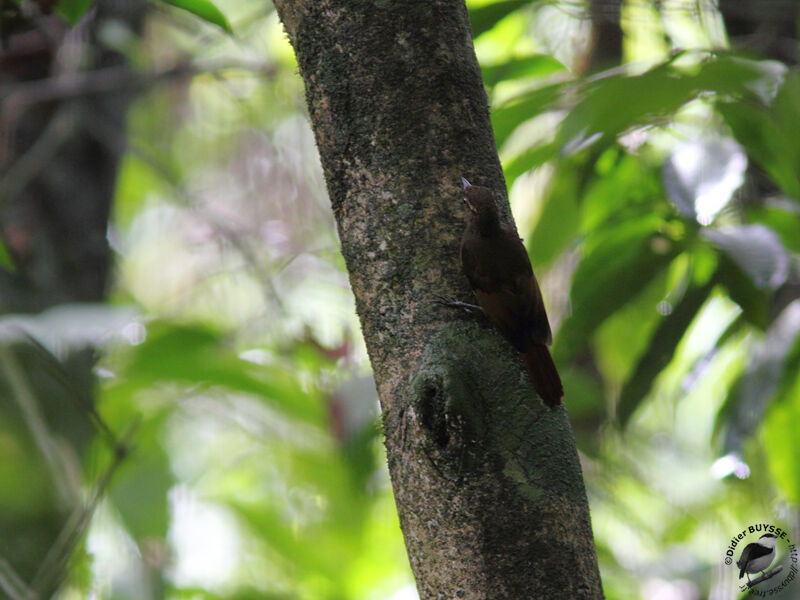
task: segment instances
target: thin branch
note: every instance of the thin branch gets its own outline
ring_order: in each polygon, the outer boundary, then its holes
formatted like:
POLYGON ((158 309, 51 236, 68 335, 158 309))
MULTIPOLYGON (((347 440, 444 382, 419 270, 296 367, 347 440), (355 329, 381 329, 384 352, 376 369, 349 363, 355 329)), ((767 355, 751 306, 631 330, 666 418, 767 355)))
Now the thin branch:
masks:
POLYGON ((742 591, 749 589, 762 582, 772 578, 783 570, 783 565, 779 565, 772 570, 753 580, 748 580, 747 584, 739 586, 742 591))
MULTIPOLYGON (((74 131, 75 125, 75 118, 74 111, 65 108, 58 111, 50 120, 41 134, 25 153, 20 156, 6 171, 5 175, 0 180, 0 204, 16 197, 50 162, 60 148, 70 137, 74 131)), ((0 165, 5 164, 12 152, 11 147, 10 135, 6 135, 6 131, 0 129, 0 165)))
POLYGON ((24 371, 11 349, 5 346, 0 346, 0 363, 7 377, 12 394, 18 405, 28 428, 50 471, 61 499, 68 505, 74 503, 79 496, 79 484, 68 475, 80 470, 69 461, 69 456, 60 449, 49 430, 46 422, 39 409, 37 400, 24 371))
POLYGON ((63 528, 59 536, 50 548, 33 579, 31 585, 38 597, 50 597, 60 586, 66 571, 67 563, 87 531, 97 507, 104 496, 114 475, 125 458, 130 454, 131 442, 138 427, 138 422, 134 422, 118 444, 114 448, 113 458, 101 479, 97 482, 87 503, 83 506, 77 507, 63 528))
POLYGON ((72 72, 57 76, 26 82, 8 84, 0 87, 0 97, 4 97, 0 111, 0 134, 10 130, 24 112, 32 106, 43 103, 86 96, 144 89, 165 80, 186 77, 192 77, 200 74, 215 73, 236 69, 271 76, 276 73, 276 68, 269 64, 238 61, 231 61, 222 63, 206 65, 187 63, 160 70, 145 72, 137 72, 126 66, 109 67, 90 71, 72 72))
POLYGON ((7 561, 0 557, 0 589, 7 595, 10 600, 35 600, 35 594, 32 589, 27 586, 7 561))

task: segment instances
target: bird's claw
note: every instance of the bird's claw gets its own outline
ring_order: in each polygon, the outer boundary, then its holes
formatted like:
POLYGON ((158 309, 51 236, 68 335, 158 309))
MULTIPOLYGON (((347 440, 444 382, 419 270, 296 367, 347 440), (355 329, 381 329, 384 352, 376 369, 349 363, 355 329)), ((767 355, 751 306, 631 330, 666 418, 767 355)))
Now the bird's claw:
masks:
POLYGON ((479 311, 483 310, 479 306, 459 301, 452 297, 439 294, 435 294, 433 295, 435 303, 453 308, 459 308, 469 312, 474 311, 479 311))

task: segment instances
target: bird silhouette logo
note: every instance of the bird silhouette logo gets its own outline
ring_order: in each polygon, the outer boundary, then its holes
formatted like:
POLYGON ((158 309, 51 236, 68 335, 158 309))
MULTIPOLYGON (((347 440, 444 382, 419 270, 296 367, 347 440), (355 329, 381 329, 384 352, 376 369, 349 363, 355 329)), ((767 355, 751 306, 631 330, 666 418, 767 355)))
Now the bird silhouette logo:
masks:
POLYGON ((763 535, 755 542, 749 544, 745 547, 736 563, 739 568, 739 579, 746 575, 750 585, 750 574, 761 572, 762 576, 765 576, 765 572, 772 563, 775 557, 777 539, 775 535, 767 533, 763 535))

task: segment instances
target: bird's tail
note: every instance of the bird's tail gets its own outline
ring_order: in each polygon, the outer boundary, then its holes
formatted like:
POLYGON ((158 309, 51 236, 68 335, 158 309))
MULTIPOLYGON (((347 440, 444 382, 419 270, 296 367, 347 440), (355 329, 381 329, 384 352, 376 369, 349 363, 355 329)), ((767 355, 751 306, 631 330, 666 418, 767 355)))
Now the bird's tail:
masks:
POLYGON ((564 396, 562 382, 547 346, 540 344, 533 344, 523 355, 523 359, 532 381, 537 392, 548 406, 554 407, 562 402, 564 396))

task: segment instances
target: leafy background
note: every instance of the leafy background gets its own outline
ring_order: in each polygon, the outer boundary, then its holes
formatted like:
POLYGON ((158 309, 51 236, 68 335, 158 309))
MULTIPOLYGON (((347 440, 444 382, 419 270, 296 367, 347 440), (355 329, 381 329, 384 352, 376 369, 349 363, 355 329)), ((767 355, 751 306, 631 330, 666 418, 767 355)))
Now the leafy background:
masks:
MULTIPOLYGON (((377 401, 311 134, 294 56, 271 4, 257 2, 178 0, 152 6, 141 34, 120 24, 97 43, 111 44, 150 82, 129 110, 108 235, 114 252, 113 284, 105 303, 61 304, 27 314, 6 311, 0 320, 0 410, 0 589, 13 600, 57 586, 62 598, 415 599, 381 445, 377 401), (76 395, 69 360, 88 348, 98 351, 96 397, 76 395), (31 535, 14 523, 51 521, 51 535, 31 535), (53 394, 64 399, 52 417, 53 394)), ((589 7, 578 2, 469 1, 470 16, 514 213, 546 295, 570 414, 581 452, 607 598, 736 598, 736 574, 722 563, 730 536, 752 523, 770 522, 800 533, 800 459, 796 434, 800 406, 800 75, 790 61, 732 51, 724 17, 711 2, 626 3, 622 9, 622 65, 590 66, 589 7)), ((73 24, 86 17, 87 2, 61 1, 57 10, 73 24)), ((18 267, 5 245, 0 260, 9 274, 18 267)))

